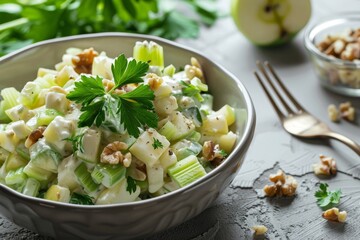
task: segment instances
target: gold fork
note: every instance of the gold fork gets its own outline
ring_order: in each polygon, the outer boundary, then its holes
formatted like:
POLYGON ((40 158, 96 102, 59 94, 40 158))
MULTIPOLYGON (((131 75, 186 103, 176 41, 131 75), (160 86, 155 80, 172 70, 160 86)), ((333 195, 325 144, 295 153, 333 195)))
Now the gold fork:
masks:
POLYGON ((255 70, 254 73, 257 79, 265 92, 276 112, 285 130, 295 136, 305 138, 332 138, 344 143, 353 150, 360 156, 360 146, 354 141, 338 133, 334 132, 325 124, 304 109, 286 88, 274 70, 268 62, 262 63, 258 61, 256 63, 260 71, 268 82, 268 84, 279 100, 277 103, 260 76, 255 70), (281 95, 280 91, 284 92, 281 95), (283 97, 286 96, 287 100, 283 97), (269 78, 271 74, 272 78, 269 78))

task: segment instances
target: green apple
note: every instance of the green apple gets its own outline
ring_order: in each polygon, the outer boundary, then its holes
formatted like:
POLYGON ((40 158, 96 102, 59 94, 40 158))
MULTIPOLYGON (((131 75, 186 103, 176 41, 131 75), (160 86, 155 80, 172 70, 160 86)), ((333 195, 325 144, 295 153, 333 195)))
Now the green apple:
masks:
POLYGON ((256 45, 263 46, 271 46, 280 45, 289 41, 306 25, 311 15, 311 5, 310 0, 232 0, 231 7, 231 14, 239 30, 252 42, 256 45))

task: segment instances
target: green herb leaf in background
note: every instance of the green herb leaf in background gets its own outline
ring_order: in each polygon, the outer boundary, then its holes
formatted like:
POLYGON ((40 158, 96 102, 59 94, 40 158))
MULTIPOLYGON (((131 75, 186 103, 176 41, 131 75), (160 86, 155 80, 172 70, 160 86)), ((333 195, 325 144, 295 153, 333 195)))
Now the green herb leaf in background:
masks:
POLYGON ((341 196, 341 194, 342 194, 340 189, 335 191, 329 191, 328 188, 328 184, 324 183, 321 183, 319 187, 319 190, 315 192, 315 196, 317 199, 317 203, 321 208, 326 210, 339 204, 341 196))
POLYGON ((155 35, 173 40, 179 38, 194 38, 198 36, 200 24, 208 26, 212 26, 219 16, 216 6, 216 0, 187 0, 183 1, 169 0, 49 0, 38 0, 34 1, 20 0, 3 0, 0 4, 0 56, 35 42, 52 38, 81 34, 101 32, 126 32, 148 34, 155 35))

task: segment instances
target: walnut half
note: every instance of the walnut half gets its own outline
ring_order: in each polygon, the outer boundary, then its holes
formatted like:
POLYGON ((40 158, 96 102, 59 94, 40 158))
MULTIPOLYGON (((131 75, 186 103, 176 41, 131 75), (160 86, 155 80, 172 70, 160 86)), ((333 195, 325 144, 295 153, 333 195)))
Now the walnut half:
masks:
POLYGON ((129 152, 123 154, 122 151, 127 150, 128 146, 126 143, 115 141, 115 142, 108 144, 103 150, 100 157, 100 162, 104 163, 113 164, 117 164, 122 163, 125 167, 129 167, 131 163, 132 157, 131 153, 129 152))

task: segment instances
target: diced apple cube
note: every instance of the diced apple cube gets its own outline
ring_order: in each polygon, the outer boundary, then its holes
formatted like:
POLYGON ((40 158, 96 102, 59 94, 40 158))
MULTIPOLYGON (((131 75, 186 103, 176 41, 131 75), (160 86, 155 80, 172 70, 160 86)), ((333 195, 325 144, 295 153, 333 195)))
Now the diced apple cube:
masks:
POLYGON ((175 134, 173 135, 171 140, 174 141, 178 140, 185 137, 195 130, 195 126, 193 122, 189 119, 187 118, 181 113, 177 111, 176 111, 171 114, 170 119, 171 123, 175 126, 177 130, 175 134))
POLYGON ((46 142, 54 146, 58 151, 63 153, 67 150, 66 146, 69 142, 64 139, 71 137, 75 129, 75 125, 73 121, 66 120, 66 119, 60 116, 57 116, 48 126, 44 132, 43 133, 44 139, 45 137, 46 142))
POLYGON ((176 98, 174 96, 170 96, 168 97, 156 98, 154 102, 154 105, 156 113, 161 116, 165 116, 169 115, 178 108, 178 106, 176 98))
POLYGON ((0 146, 9 152, 11 152, 15 151, 15 148, 19 141, 19 139, 16 135, 14 131, 11 129, 9 129, 5 131, 0 131, 0 146))
POLYGON ((167 150, 170 144, 170 143, 165 137, 161 135, 154 129, 150 128, 141 134, 134 144, 130 147, 129 151, 137 158, 144 163, 149 166, 153 166, 159 159, 162 154, 167 150), (160 144, 153 143, 157 140, 160 144))
POLYGON ((19 120, 21 121, 17 121, 10 124, 10 128, 14 131, 15 134, 18 139, 24 139, 30 134, 32 130, 27 126, 23 120, 19 120))
POLYGON ((226 135, 222 135, 219 140, 219 144, 221 149, 225 151, 226 153, 230 153, 232 150, 234 146, 237 139, 237 135, 231 131, 229 131, 226 135))
POLYGON ((56 84, 62 87, 63 86, 71 79, 75 79, 79 76, 78 75, 75 71, 72 66, 64 66, 58 73, 56 76, 55 81, 56 84))
POLYGON ((46 96, 45 105, 46 103, 46 108, 50 109, 54 109, 62 113, 66 113, 68 109, 70 103, 65 94, 56 92, 48 92, 46 96))
POLYGON ((231 125, 235 122, 235 113, 234 108, 226 104, 227 105, 225 105, 215 113, 215 115, 220 116, 222 115, 226 117, 225 118, 229 127, 231 125))
POLYGON ((174 165, 177 161, 177 158, 174 152, 170 149, 167 150, 169 151, 165 151, 161 156, 159 160, 165 172, 167 172, 167 170, 170 166, 174 165))
POLYGON ((101 140, 101 132, 96 130, 91 129, 87 129, 84 134, 82 140, 82 149, 81 149, 77 152, 77 156, 83 160, 87 162, 94 163, 96 163, 99 155, 99 148, 101 140))
POLYGON ((23 120, 26 121, 30 119, 30 118, 34 116, 34 112, 23 105, 21 104, 20 104, 6 110, 5 112, 9 118, 13 121, 23 120))
POLYGON ((149 185, 149 192, 152 193, 156 192, 157 191, 164 185, 164 180, 163 182, 164 176, 164 170, 161 164, 159 163, 157 163, 152 166, 146 166, 148 183, 149 185))
POLYGON ((211 133, 217 133, 224 134, 228 133, 228 126, 227 121, 224 115, 220 115, 212 114, 213 115, 208 115, 206 119, 204 121, 202 127, 203 131, 211 133))

